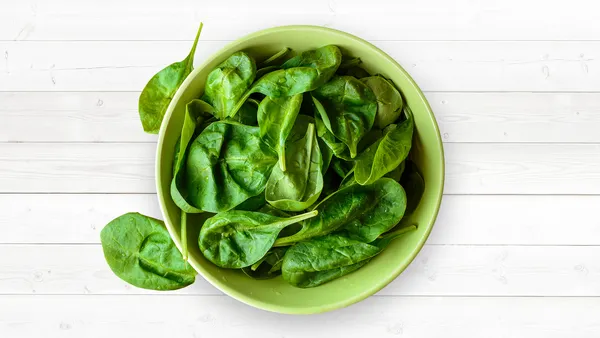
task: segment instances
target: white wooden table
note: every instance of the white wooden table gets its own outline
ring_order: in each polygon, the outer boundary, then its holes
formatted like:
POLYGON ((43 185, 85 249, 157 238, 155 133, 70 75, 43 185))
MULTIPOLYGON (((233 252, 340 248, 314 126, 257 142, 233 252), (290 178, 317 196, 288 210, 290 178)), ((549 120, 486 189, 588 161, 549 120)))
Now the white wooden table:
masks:
POLYGON ((597 0, 517 0, 297 1, 69 0, 0 0, 0 337, 7 337, 325 337, 599 337, 600 329, 600 31, 597 0), (144 134, 137 118, 137 96, 150 76, 163 66, 186 56, 199 21, 205 22, 196 63, 230 41, 258 29, 285 24, 317 24, 344 30, 374 42, 404 65, 425 92, 439 121, 446 150, 447 182, 441 213, 427 244, 409 269, 380 293, 348 308, 316 316, 285 316, 257 310, 227 297, 200 278, 194 286, 173 293, 161 294, 129 287, 110 272, 99 245, 99 231, 109 220, 129 210, 159 217, 153 174, 156 136, 144 134))

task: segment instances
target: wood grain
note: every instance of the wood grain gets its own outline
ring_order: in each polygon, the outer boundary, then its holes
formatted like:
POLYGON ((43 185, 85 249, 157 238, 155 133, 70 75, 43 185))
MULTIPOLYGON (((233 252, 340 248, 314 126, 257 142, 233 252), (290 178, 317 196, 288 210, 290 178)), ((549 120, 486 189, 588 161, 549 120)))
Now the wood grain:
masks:
MULTIPOLYGON (((516 196, 446 195, 443 199, 441 209, 431 235, 427 243, 439 245, 600 245, 600 221, 596 216, 596 206, 600 205, 600 196, 540 196, 530 195, 516 196)), ((99 243, 99 232, 109 221, 126 212, 135 211, 157 218, 162 218, 156 194, 9 194, 0 196, 0 244, 27 244, 50 243, 58 244, 99 243)))
MULTIPOLYGON (((524 142, 557 143, 600 142, 600 93, 499 93, 425 92, 435 114, 445 143, 462 142, 524 142)), ((0 92, 0 142, 155 142, 157 137, 143 132, 138 118, 137 105, 139 92, 0 92)))
MULTIPOLYGON (((600 262, 596 259, 600 254, 600 246, 480 246, 450 246, 426 245, 408 268, 378 294, 389 296, 582 296, 600 297, 600 262)), ((194 285, 175 292, 161 293, 135 288, 122 281, 112 273, 104 259, 102 248, 98 245, 0 245, 0 257, 13 257, 3 263, 0 272, 0 290, 5 294, 110 294, 140 294, 169 295, 173 294, 216 295, 222 294, 199 275, 194 285)))
POLYGON ((197 337, 217 335, 224 338, 245 336, 270 338, 331 337, 343 333, 345 337, 446 337, 450 338, 479 337, 499 338, 503 337, 586 338, 593 337, 598 332, 600 304, 600 298, 524 298, 470 297, 372 297, 359 304, 335 312, 310 316, 288 316, 257 310, 224 296, 192 296, 170 297, 138 296, 89 296, 1 296, 0 301, 4 306, 0 307, 0 334, 7 337, 40 336, 51 338, 101 337, 131 335, 149 337, 177 336, 184 337, 197 337))
MULTIPOLYGON (((445 194, 598 194, 600 183, 600 144, 540 144, 450 143, 445 145, 446 169, 445 194)), ((150 193, 155 192, 154 169, 155 143, 89 143, 56 145, 47 143, 0 143, 0 193, 150 193)))
MULTIPOLYGON (((424 91, 473 91, 482 92, 505 91, 545 92, 567 91, 572 92, 600 92, 600 58, 600 41, 565 42, 559 41, 377 41, 373 42, 402 64, 424 91)), ((0 71, 0 91, 140 91, 151 76, 166 65, 184 58, 190 47, 190 41, 104 41, 40 42, 13 41, 0 43, 0 51, 4 50, 4 71, 0 71)), ((199 45, 195 60, 196 66, 225 45, 224 41, 203 41, 199 45)))
POLYGON ((297 3, 272 0, 261 0, 250 3, 243 0, 233 0, 207 4, 191 0, 176 0, 168 2, 132 0, 126 2, 93 0, 83 3, 72 0, 55 0, 50 3, 42 2, 9 2, 0 5, 0 40, 192 40, 200 20, 206 24, 202 36, 207 39, 234 39, 256 30, 273 26, 291 24, 307 24, 322 25, 346 31, 371 40, 600 40, 600 30, 595 23, 596 17, 594 9, 596 4, 595 0, 572 0, 567 7, 562 3, 539 0, 490 2, 459 0, 450 2, 438 0, 413 0, 398 2, 383 0, 374 0, 366 4, 357 0, 304 1, 300 8, 297 3))

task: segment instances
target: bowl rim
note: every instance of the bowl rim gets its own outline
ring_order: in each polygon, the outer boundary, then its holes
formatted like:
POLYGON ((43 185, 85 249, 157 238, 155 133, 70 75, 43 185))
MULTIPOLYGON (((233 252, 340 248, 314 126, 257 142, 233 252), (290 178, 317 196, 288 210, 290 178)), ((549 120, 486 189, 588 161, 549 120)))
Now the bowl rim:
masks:
POLYGON ((371 49, 381 57, 386 59, 403 72, 416 91, 421 102, 428 112, 436 132, 438 145, 440 149, 440 165, 439 178, 441 186, 435 197, 437 201, 430 224, 404 264, 400 264, 387 276, 381 279, 366 290, 338 302, 306 307, 289 307, 274 304, 255 299, 233 289, 219 279, 204 273, 204 268, 194 259, 190 257, 189 263, 206 281, 227 295, 247 305, 267 311, 286 314, 313 314, 322 313, 346 307, 361 301, 381 290, 395 279, 411 264, 426 242, 438 216, 445 184, 445 160, 444 149, 437 120, 430 106, 421 89, 407 71, 394 59, 376 46, 365 40, 352 34, 332 28, 312 25, 282 25, 259 30, 241 37, 227 44, 205 59, 199 66, 195 67, 179 87, 171 101, 165 113, 159 132, 157 143, 155 166, 155 181, 160 210, 169 233, 180 252, 182 248, 180 239, 166 215, 166 208, 163 199, 170 195, 170 191, 163 191, 161 183, 160 162, 166 131, 167 121, 171 118, 176 105, 185 90, 193 80, 209 63, 220 55, 223 50, 235 48, 249 38, 253 38, 279 31, 297 30, 322 32, 324 31, 344 36, 371 49))

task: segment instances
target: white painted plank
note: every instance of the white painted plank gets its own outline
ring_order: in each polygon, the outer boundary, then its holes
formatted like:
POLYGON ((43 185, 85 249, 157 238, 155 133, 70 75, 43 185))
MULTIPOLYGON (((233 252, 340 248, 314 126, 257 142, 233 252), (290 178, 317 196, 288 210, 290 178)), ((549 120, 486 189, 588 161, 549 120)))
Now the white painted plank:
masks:
MULTIPOLYGON (((450 143, 445 145, 446 167, 446 178, 445 193, 450 194, 600 194, 600 144, 516 144, 450 143)), ((150 143, 92 143, 70 144, 26 143, 0 143, 0 193, 92 193, 155 193, 154 174, 155 145, 150 143)))
MULTIPOLYGON (((428 243, 440 245, 487 245, 600 245, 600 221, 596 216, 596 208, 600 203, 600 196, 542 196, 528 195, 518 196, 446 195, 443 199, 441 210, 428 243)), ((135 211, 157 218, 162 218, 156 194, 57 194, 10 194, 0 196, 0 240, 0 244, 29 243, 99 243, 99 232, 110 220, 126 212, 135 211)))
POLYGON ((69 192, 73 193, 90 192, 136 192, 140 193, 155 192, 154 171, 155 144, 135 143, 108 144, 96 143, 74 144, 28 143, 5 143, 0 145, 0 192, 69 192))
POLYGON ((249 2, 242 0, 233 0, 208 4, 191 0, 159 1, 103 1, 97 0, 82 2, 71 0, 55 1, 49 2, 7 2, 0 5, 0 40, 171 40, 192 39, 200 19, 206 24, 204 35, 207 39, 234 39, 253 31, 271 26, 289 24, 308 24, 323 25, 357 34, 368 39, 407 40, 589 40, 600 38, 600 31, 595 22, 596 1, 592 0, 572 0, 567 7, 559 2, 550 2, 541 0, 489 2, 461 0, 451 2, 440 0, 413 0, 398 2, 382 0, 373 0, 367 4, 358 0, 331 1, 308 0, 298 7, 297 3, 266 0, 249 2))
POLYGON ((446 164, 446 177, 445 192, 449 194, 600 194, 600 144, 455 144, 445 144, 446 164))
POLYGON ((6 337, 26 337, 43 336, 49 338, 127 336, 161 337, 168 336, 193 337, 216 336, 223 337, 258 336, 266 338, 295 337, 389 337, 406 336, 418 338, 443 337, 451 338, 476 337, 502 338, 506 337, 587 338, 597 336, 600 323, 597 314, 600 309, 600 298, 505 298, 373 297, 353 306, 325 314, 309 316, 288 316, 257 310, 224 296, 188 296, 182 297, 124 296, 1 296, 0 301, 0 334, 6 337))
MULTIPOLYGON (((426 245, 406 271, 379 293, 380 295, 437 296, 600 296, 600 263, 597 258, 600 254, 600 246, 445 246, 426 245)), ((104 259, 101 246, 96 245, 0 245, 0 257, 12 257, 0 263, 0 294, 145 294, 153 292, 132 287, 121 280, 112 273, 104 259)), ((195 285, 169 294, 217 295, 221 293, 199 276, 195 285)))
POLYGON ((137 108, 139 93, 135 92, 99 92, 95 93, 79 92, 0 92, 0 141, 7 142, 155 142, 158 137, 143 132, 137 108))
MULTIPOLYGON (((536 92, 559 91, 600 91, 600 58, 600 41, 573 42, 491 41, 422 41, 418 42, 394 41, 377 41, 376 44, 393 57, 408 70, 424 91, 532 91, 536 92)), ((93 42, 0 42, 0 53, 4 54, 3 70, 0 74, 0 91, 140 91, 152 75, 166 65, 183 58, 188 52, 191 43, 170 41, 156 42, 106 41, 93 42)), ((221 48, 226 43, 221 41, 201 41, 196 56, 197 64, 221 48)))
MULTIPOLYGON (((558 143, 581 142, 600 142, 600 93, 471 93, 449 92, 425 92, 437 119, 445 142, 543 142, 558 143)), ((139 92, 0 92, 0 142, 153 142, 157 136, 144 133, 138 118, 137 105, 139 92)))

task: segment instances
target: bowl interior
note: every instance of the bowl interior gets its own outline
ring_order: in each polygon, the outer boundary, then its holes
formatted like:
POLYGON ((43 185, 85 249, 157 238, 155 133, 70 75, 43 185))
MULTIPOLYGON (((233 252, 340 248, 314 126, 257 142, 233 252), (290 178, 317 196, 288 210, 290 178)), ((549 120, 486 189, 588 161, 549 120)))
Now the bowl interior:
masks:
POLYGON ((179 135, 186 103, 200 96, 204 89, 204 83, 209 72, 235 51, 243 50, 260 60, 273 54, 286 46, 295 51, 302 51, 333 43, 341 48, 344 54, 360 57, 366 70, 373 74, 380 73, 392 79, 402 92, 414 114, 416 130, 413 158, 423 173, 426 189, 421 203, 411 218, 418 224, 418 230, 396 240, 382 253, 361 269, 347 276, 315 288, 303 289, 293 287, 285 283, 281 277, 269 280, 253 280, 239 271, 218 268, 206 260, 198 249, 197 238, 200 227, 206 215, 195 215, 188 223, 190 262, 205 279, 227 294, 250 305, 267 310, 286 313, 314 313, 327 311, 346 306, 372 295, 390 282, 406 268, 421 248, 430 232, 438 212, 442 194, 444 171, 443 149, 436 121, 423 95, 411 78, 394 60, 372 45, 356 37, 336 30, 311 26, 287 26, 273 28, 258 32, 231 43, 194 70, 181 86, 168 110, 160 132, 157 155, 157 185, 159 200, 166 225, 179 248, 180 212, 171 199, 169 189, 172 177, 172 163, 175 144, 179 135))

